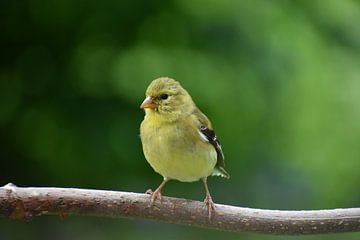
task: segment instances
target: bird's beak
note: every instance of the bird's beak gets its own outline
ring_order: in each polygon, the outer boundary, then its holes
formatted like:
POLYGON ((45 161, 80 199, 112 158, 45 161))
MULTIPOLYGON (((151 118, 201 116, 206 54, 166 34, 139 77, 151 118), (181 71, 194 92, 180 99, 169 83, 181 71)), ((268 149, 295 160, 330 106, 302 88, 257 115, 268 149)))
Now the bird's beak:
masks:
POLYGON ((153 102, 153 99, 149 96, 147 96, 140 106, 141 109, 148 108, 152 109, 157 107, 157 104, 153 102))

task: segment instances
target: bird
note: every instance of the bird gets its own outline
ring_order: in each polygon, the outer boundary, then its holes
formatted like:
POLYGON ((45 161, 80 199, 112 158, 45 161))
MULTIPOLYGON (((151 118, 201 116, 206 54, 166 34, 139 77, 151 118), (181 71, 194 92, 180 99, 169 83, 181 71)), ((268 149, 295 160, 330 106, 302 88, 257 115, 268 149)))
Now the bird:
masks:
POLYGON ((161 200, 161 191, 165 184, 170 180, 177 180, 183 182, 193 182, 201 180, 204 185, 206 195, 204 201, 208 211, 209 218, 211 218, 212 211, 215 211, 215 205, 213 201, 208 187, 207 180, 207 176, 220 176, 226 178, 230 178, 224 167, 224 155, 219 141, 207 116, 201 112, 194 102, 189 93, 182 87, 178 81, 168 77, 160 77, 151 82, 146 91, 146 97, 139 107, 145 111, 144 119, 141 123, 140 128, 140 135, 144 156, 153 169, 163 177, 163 180, 155 192, 150 189, 145 193, 151 194, 150 200, 153 205, 157 198, 161 200))

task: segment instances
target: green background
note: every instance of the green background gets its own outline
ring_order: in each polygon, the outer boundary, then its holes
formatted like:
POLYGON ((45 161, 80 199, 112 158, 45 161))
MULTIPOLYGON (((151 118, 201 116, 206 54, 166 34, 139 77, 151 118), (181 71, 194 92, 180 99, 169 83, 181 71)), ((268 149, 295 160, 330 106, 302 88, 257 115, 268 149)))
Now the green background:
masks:
MULTIPOLYGON (((1 162, 0 185, 12 182, 21 186, 50 186, 107 189, 140 192, 157 187, 161 180, 144 159, 139 138, 139 125, 143 118, 143 111, 139 109, 147 85, 154 79, 161 76, 170 76, 180 81, 211 120, 223 147, 227 169, 232 177, 228 180, 213 177, 209 179, 209 186, 215 202, 257 208, 282 209, 316 209, 360 206, 360 2, 355 0, 273 1, 262 0, 246 1, 185 0, 167 1, 149 1, 109 0, 105 1, 39 0, 18 1, 2 0, 0 4, 0 156, 1 162)), ((153 239, 289 239, 284 237, 249 234, 238 234, 137 220, 70 217, 63 221, 56 217, 41 217, 26 223, 0 219, 0 239, 153 239)), ((201 183, 183 183, 172 181, 163 190, 164 195, 203 200, 204 192, 201 183)), ((297 237, 293 239, 360 239, 359 232, 350 234, 297 237)))

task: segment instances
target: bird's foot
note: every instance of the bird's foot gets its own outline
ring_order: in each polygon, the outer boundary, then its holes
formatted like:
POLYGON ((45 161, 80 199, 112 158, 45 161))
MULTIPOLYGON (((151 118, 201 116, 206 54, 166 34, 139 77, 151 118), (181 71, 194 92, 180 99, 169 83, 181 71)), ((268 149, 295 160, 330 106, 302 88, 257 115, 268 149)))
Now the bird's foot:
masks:
POLYGON ((215 205, 213 201, 211 196, 210 195, 206 195, 205 200, 204 198, 204 202, 206 205, 208 210, 208 214, 209 220, 211 220, 212 212, 213 211, 215 211, 215 205))
POLYGON ((153 193, 152 189, 147 189, 149 190, 146 190, 145 194, 152 195, 153 193))
POLYGON ((150 198, 151 205, 155 205, 154 204, 157 198, 161 200, 160 201, 162 200, 161 189, 157 188, 159 189, 157 189, 154 191, 151 190, 153 189, 149 189, 144 193, 151 195, 151 200, 150 198))

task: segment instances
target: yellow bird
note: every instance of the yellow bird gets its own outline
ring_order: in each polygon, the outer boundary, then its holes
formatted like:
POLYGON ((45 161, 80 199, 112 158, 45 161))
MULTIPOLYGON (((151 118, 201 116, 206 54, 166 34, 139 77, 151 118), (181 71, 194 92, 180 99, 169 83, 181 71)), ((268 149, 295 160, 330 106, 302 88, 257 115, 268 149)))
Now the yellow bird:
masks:
POLYGON ((145 116, 140 127, 140 134, 145 158, 156 172, 163 176, 163 181, 153 193, 150 188, 147 192, 151 194, 151 203, 155 202, 156 198, 161 198, 161 190, 167 182, 172 179, 184 182, 190 182, 197 181, 201 179, 205 187, 206 195, 204 202, 207 206, 209 217, 211 217, 211 213, 215 208, 214 204, 207 185, 207 176, 214 175, 229 178, 229 174, 224 170, 224 156, 220 144, 208 118, 198 109, 187 91, 176 80, 166 77, 162 77, 152 81, 148 87, 146 93, 146 97, 139 108, 145 109, 145 116))

